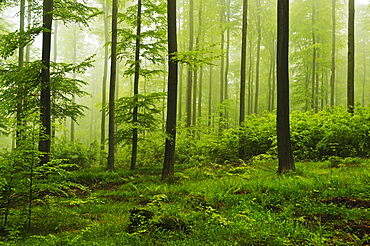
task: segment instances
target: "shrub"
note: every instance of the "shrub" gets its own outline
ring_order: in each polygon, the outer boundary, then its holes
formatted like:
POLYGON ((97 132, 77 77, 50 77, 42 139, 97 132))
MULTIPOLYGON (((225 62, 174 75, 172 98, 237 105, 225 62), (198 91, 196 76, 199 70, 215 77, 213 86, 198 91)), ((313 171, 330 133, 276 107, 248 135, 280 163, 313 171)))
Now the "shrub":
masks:
MULTIPOLYGON (((337 156, 342 158, 359 156, 364 157, 370 156, 370 108, 356 106, 354 115, 350 115, 345 107, 339 107, 329 108, 316 114, 313 111, 303 112, 296 111, 291 113, 291 138, 293 154, 296 160, 319 160, 332 156, 337 156)), ((186 129, 181 127, 178 134, 177 149, 177 157, 179 161, 186 162, 191 164, 215 162, 220 163, 227 161, 233 162, 238 161, 238 151, 239 147, 243 147, 245 155, 242 159, 248 159, 261 154, 268 154, 276 157, 276 114, 267 112, 261 115, 255 115, 247 116, 245 120, 244 126, 237 129, 225 129, 218 132, 213 129, 207 127, 186 129)))
POLYGON ((86 168, 93 166, 99 159, 99 155, 100 151, 98 143, 94 142, 87 148, 82 142, 76 141, 72 142, 64 138, 57 140, 53 146, 53 152, 54 158, 67 160, 70 164, 76 164, 81 167, 86 168))

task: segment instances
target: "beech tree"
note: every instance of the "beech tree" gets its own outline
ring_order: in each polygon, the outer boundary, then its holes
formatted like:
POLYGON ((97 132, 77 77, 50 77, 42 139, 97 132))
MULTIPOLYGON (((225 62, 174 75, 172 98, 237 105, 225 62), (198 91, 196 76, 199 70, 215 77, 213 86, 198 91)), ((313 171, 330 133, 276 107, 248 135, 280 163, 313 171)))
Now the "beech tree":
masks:
POLYGON ((348 57, 348 61, 347 82, 347 99, 348 111, 353 114, 354 112, 354 106, 355 102, 354 93, 354 74, 355 62, 354 64, 355 53, 354 55, 355 49, 354 37, 355 27, 355 7, 354 0, 349 0, 348 5, 348 57))
POLYGON ((295 168, 291 146, 290 135, 289 106, 289 61, 288 57, 289 53, 289 0, 278 0, 277 39, 277 135, 278 157, 279 166, 277 172, 281 173, 295 168))
POLYGON ((44 31, 43 31, 42 54, 42 63, 43 65, 41 77, 42 79, 42 88, 40 98, 41 105, 41 109, 42 133, 39 143, 39 151, 43 153, 40 160, 40 164, 48 163, 49 159, 50 148, 51 126, 51 109, 50 76, 50 64, 51 42, 52 19, 53 17, 52 13, 53 9, 53 0, 43 0, 43 25, 44 31))
MULTIPOLYGON (((246 81, 246 69, 247 37, 247 26, 248 0, 243 0, 243 9, 242 30, 242 39, 241 58, 241 62, 240 83, 240 103, 239 108, 240 106, 239 119, 239 123, 240 127, 243 127, 245 118, 245 103, 246 81)), ((244 149, 242 146, 242 142, 241 144, 242 139, 240 139, 239 153, 239 157, 243 159, 244 153, 244 149)))
POLYGON ((167 179, 174 174, 175 151, 176 135, 176 125, 177 103, 178 70, 178 64, 177 60, 173 59, 174 56, 177 51, 177 42, 176 19, 176 0, 167 0, 167 7, 168 29, 168 72, 168 84, 167 111, 166 132, 165 153, 163 166, 162 173, 162 181, 167 179))
POLYGON ((108 139, 109 137, 108 144, 108 162, 107 166, 108 170, 112 171, 114 170, 115 154, 115 95, 116 81, 117 66, 116 68, 117 62, 117 26, 118 4, 118 0, 113 0, 112 7, 112 26, 111 49, 111 65, 110 74, 109 97, 109 116, 108 139))

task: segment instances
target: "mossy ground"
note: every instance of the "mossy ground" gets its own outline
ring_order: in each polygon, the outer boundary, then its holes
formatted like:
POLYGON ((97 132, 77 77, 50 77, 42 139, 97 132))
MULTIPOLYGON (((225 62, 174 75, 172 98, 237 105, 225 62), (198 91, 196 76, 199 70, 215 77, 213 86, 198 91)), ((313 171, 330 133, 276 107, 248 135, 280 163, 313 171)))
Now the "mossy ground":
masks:
MULTIPOLYGON (((28 232, 15 228, 2 233, 2 245, 366 245, 370 244, 370 162, 365 159, 350 158, 337 160, 335 167, 329 162, 296 163, 297 170, 281 175, 274 174, 277 168, 276 161, 261 158, 247 164, 228 164, 222 165, 212 164, 204 166, 178 166, 173 181, 164 183, 160 179, 160 167, 145 168, 134 171, 119 170, 115 173, 109 173, 100 168, 83 169, 72 173, 67 179, 89 187, 89 191, 83 191, 78 189, 69 191, 70 196, 50 194, 34 201, 31 227, 28 232)), ((18 215, 14 211, 13 218, 18 215)))

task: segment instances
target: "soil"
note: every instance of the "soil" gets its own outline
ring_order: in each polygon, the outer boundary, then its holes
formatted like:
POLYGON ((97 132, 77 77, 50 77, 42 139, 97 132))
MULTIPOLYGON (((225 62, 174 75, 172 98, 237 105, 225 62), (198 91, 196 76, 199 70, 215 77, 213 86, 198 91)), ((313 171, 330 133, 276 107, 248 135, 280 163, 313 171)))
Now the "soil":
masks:
POLYGON ((348 197, 335 197, 333 198, 326 199, 321 201, 326 204, 330 204, 343 205, 350 209, 357 208, 370 208, 370 201, 357 199, 352 198, 348 197))
MULTIPOLYGON (((312 215, 304 216, 306 223, 316 226, 320 224, 327 226, 332 226, 335 231, 336 236, 329 240, 328 245, 337 245, 338 241, 341 242, 347 242, 354 243, 357 245, 370 245, 370 219, 356 219, 358 220, 345 219, 340 215, 319 213, 312 215)), ((349 197, 336 197, 322 200, 323 203, 328 204, 335 204, 340 206, 344 206, 349 209, 365 209, 370 208, 370 201, 366 200, 357 199, 349 197)))

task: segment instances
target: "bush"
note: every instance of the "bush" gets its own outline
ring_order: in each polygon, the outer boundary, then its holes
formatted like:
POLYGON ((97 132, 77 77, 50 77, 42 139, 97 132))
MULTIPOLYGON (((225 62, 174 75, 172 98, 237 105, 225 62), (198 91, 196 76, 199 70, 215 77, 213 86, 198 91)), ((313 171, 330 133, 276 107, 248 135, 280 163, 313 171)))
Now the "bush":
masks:
MULTIPOLYGON (((293 154, 296 160, 319 160, 332 156, 337 156, 342 158, 359 156, 360 157, 366 157, 370 156, 370 108, 366 107, 356 107, 354 115, 350 115, 345 107, 336 107, 324 110, 316 114, 313 111, 303 112, 296 111, 291 113, 291 138, 293 154)), ((274 156, 277 154, 276 129, 276 117, 275 113, 265 113, 262 115, 252 115, 246 117, 244 126, 238 129, 226 129, 219 132, 207 127, 196 129, 179 129, 177 145, 177 157, 179 161, 192 164, 213 162, 222 163, 229 161, 233 162, 238 161, 238 150, 241 146, 244 150, 244 154, 243 159, 248 159, 261 154, 268 154, 274 156), (195 136, 192 132, 196 132, 195 136)))
POLYGON ((99 159, 99 155, 100 151, 98 143, 94 142, 87 148, 82 142, 76 141, 72 142, 64 138, 61 139, 57 139, 53 147, 53 157, 57 159, 63 159, 67 161, 72 164, 76 164, 81 167, 86 168, 93 166, 99 159))

